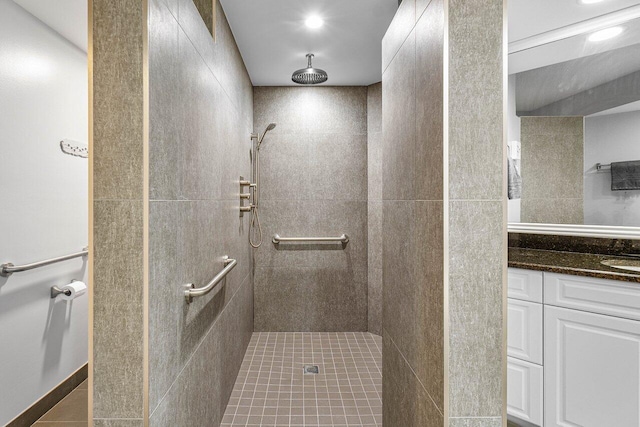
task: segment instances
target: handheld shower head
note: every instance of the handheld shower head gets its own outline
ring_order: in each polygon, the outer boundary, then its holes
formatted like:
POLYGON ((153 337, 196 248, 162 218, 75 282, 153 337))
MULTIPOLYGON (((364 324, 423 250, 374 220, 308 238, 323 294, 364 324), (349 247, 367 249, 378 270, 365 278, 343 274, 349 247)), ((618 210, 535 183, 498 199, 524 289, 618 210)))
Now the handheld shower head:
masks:
POLYGON ((268 132, 272 130, 276 127, 276 124, 274 123, 270 123, 262 134, 259 136, 258 141, 258 147, 260 146, 264 138, 267 133, 268 132))

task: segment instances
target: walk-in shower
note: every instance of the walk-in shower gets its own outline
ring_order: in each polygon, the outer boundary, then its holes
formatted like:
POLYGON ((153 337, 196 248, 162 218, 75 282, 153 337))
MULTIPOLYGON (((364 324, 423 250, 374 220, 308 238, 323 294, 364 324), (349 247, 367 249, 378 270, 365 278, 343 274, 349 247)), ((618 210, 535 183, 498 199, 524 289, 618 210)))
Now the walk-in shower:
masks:
POLYGON ((251 216, 249 235, 249 240, 250 244, 253 248, 257 248, 261 246, 263 239, 262 230, 260 222, 258 210, 259 204, 260 180, 260 170, 259 153, 261 145, 267 133, 276 127, 276 123, 270 123, 262 134, 255 133, 251 134, 251 140, 254 142, 252 148, 252 175, 253 183, 250 184, 252 198, 252 202, 250 206, 251 216))

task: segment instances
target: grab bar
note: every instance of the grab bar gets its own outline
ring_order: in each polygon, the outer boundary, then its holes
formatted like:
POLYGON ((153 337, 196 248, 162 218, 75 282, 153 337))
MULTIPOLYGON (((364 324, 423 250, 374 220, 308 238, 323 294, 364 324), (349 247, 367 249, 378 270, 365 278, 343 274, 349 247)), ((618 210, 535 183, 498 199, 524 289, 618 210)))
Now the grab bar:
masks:
POLYGON ((88 255, 88 247, 85 247, 82 251, 67 255, 42 261, 17 266, 12 263, 7 263, 0 265, 0 276, 5 277, 9 277, 13 273, 26 271, 49 265, 60 262, 84 256, 88 255))
POLYGON ((225 266, 206 286, 199 288, 195 288, 195 285, 193 283, 184 285, 185 289, 184 294, 187 303, 192 303, 193 297, 197 297, 205 295, 211 291, 218 283, 222 281, 229 272, 237 265, 237 261, 235 259, 231 259, 227 256, 223 256, 223 261, 225 266))
POLYGON ((346 245, 349 241, 348 235, 344 234, 338 237, 282 237, 277 234, 276 233, 273 237, 272 241, 274 244, 278 244, 282 242, 340 242, 346 245))

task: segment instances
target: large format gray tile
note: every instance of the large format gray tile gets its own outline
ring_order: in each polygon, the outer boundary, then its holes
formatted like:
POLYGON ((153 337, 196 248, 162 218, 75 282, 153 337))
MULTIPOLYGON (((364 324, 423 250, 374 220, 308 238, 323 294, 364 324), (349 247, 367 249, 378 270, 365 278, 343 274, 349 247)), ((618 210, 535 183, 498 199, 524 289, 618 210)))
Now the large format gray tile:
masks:
POLYGON ((252 288, 250 280, 247 280, 205 337, 177 379, 150 418, 150 424, 154 426, 199 425, 219 425, 243 357, 251 335, 252 288))
POLYGON ((144 279, 143 272, 143 210, 142 201, 94 201, 93 289, 94 312, 93 331, 94 348, 93 361, 93 412, 95 418, 132 418, 141 417, 143 412, 143 294, 144 279))
POLYGON ((367 294, 366 271, 351 271, 347 269, 325 268, 301 268, 297 267, 267 268, 257 267, 256 271, 255 284, 255 312, 254 327, 256 331, 367 331, 367 294))
POLYGON ((284 201, 263 201, 260 211, 264 240, 263 246, 255 252, 256 265, 262 267, 289 267, 326 268, 357 270, 367 270, 367 202, 331 201, 284 201), (273 235, 278 234, 283 237, 317 237, 339 236, 344 233, 349 236, 349 243, 345 245, 339 243, 283 243, 276 245, 272 243, 273 235))
POLYGON ((416 0, 403 0, 398 9, 382 41, 382 67, 383 75, 389 65, 393 60, 398 51, 413 28, 416 20, 416 0))
POLYGON ((269 133, 269 135, 292 134, 298 135, 301 138, 309 134, 309 129, 307 119, 307 112, 302 106, 310 105, 312 88, 301 87, 297 88, 281 87, 254 87, 254 124, 253 128, 255 132, 262 133, 269 123, 276 123, 277 127, 269 133))
POLYGON ((142 418, 138 419, 93 419, 93 427, 142 427, 145 425, 142 418))
POLYGON ((416 199, 425 200, 442 200, 443 186, 443 75, 444 13, 442 0, 433 0, 416 25, 416 70, 420 70, 416 75, 416 140, 414 156, 415 166, 414 193, 416 199))
POLYGON ((225 110, 216 108, 222 104, 225 96, 220 86, 183 31, 179 31, 180 64, 178 86, 180 90, 180 105, 190 105, 191 108, 182 108, 178 119, 180 123, 179 133, 180 145, 183 153, 181 198, 190 200, 199 199, 219 199, 221 195, 221 177, 219 173, 222 162, 223 141, 222 123, 225 110))
POLYGON ((176 377, 182 366, 179 360, 177 327, 179 317, 184 299, 181 295, 181 261, 179 257, 179 243, 178 234, 181 217, 181 202, 169 201, 167 202, 151 202, 149 209, 149 346, 150 350, 149 355, 149 407, 153 410, 176 377))
POLYGON ((527 223, 558 224, 584 224, 584 200, 582 197, 576 198, 560 198, 550 197, 541 199, 529 198, 525 198, 521 199, 521 221, 527 223))
POLYGON ((311 162, 310 151, 310 138, 307 133, 299 134, 267 134, 259 151, 261 175, 260 180, 260 200, 297 200, 310 198, 310 192, 311 186, 309 170, 311 162))
POLYGON ((444 313, 443 264, 443 223, 442 202, 385 201, 383 220, 384 224, 383 299, 383 323, 385 331, 389 334, 439 408, 443 411, 444 405, 443 391, 444 387, 444 336, 443 317, 444 313))
POLYGON ((435 426, 443 425, 443 417, 434 404, 429 395, 420 383, 398 349, 394 344, 385 330, 383 336, 383 425, 388 426, 416 427, 435 426))
POLYGON ((149 196, 151 200, 175 200, 179 197, 180 191, 182 167, 182 156, 184 152, 178 140, 178 129, 179 123, 176 119, 180 106, 177 102, 179 98, 179 87, 176 83, 179 77, 178 25, 174 17, 161 0, 154 0, 149 3, 149 103, 149 196))
POLYGON ((525 125, 521 137, 523 150, 521 159, 523 182, 522 199, 583 199, 584 163, 584 152, 583 117, 523 117, 522 121, 525 125))
POLYGON ((503 426, 503 421, 501 417, 491 417, 487 418, 449 418, 449 426, 452 427, 499 427, 503 426))
POLYGON ((449 401, 450 415, 454 417, 493 417, 502 415, 502 397, 503 335, 502 322, 504 255, 504 236, 506 224, 503 217, 503 201, 498 201, 450 201, 449 270, 449 401))
POLYGON ((382 273, 382 268, 368 268, 368 331, 375 334, 382 335, 382 308, 383 304, 382 273))
POLYGON ((215 0, 216 8, 216 37, 214 62, 212 70, 222 85, 235 107, 243 112, 251 111, 253 107, 251 103, 252 84, 234 36, 223 9, 222 2, 215 0))
POLYGON ((317 200, 344 200, 367 201, 367 134, 318 134, 312 133, 309 139, 309 155, 310 159, 308 197, 317 200))
POLYGON ((565 135, 583 135, 584 130, 583 127, 584 117, 537 117, 521 117, 521 133, 528 135, 534 134, 538 135, 555 136, 564 134, 565 135))
POLYGON ((452 0, 449 5, 449 89, 449 193, 452 200, 497 200, 503 197, 504 158, 503 123, 503 21, 503 2, 498 0, 452 0))
POLYGON ((116 2, 106 1, 93 1, 93 8, 93 139, 94 199, 142 199, 143 185, 143 27, 145 9, 142 3, 133 1, 116 2))
MULTIPOLYGON (((197 287, 205 286, 223 267, 223 256, 228 254, 223 253, 223 242, 220 238, 223 229, 222 214, 222 206, 220 202, 196 201, 182 203, 180 227, 178 237, 180 243, 178 257, 181 261, 181 265, 179 283, 192 283, 197 287)), ((175 301, 179 308, 178 327, 178 336, 180 360, 183 365, 190 356, 223 310, 227 291, 226 283, 221 283, 207 295, 194 298, 191 304, 186 304, 184 300, 175 301)), ((235 273, 234 269, 228 275, 226 281, 235 273)))
POLYGON ((307 122, 310 133, 329 133, 366 134, 367 130, 367 87, 318 87, 311 91, 309 101, 311 105, 300 107, 312 107, 306 108, 307 122))
POLYGON ((367 217, 368 227, 368 262, 369 268, 382 268, 383 262, 383 201, 368 201, 368 213, 367 217))
POLYGON ((214 0, 192 0, 205 25, 212 36, 215 37, 215 20, 214 9, 216 1, 214 0))
POLYGON ((385 82, 383 86, 383 157, 384 161, 383 172, 383 200, 404 200, 414 198, 415 164, 416 119, 415 110, 415 32, 411 32, 385 74, 385 82))
POLYGON ((368 86, 367 99, 367 120, 368 124, 367 131, 368 134, 377 133, 382 131, 382 82, 368 86))
POLYGON ((383 136, 382 132, 368 133, 367 149, 368 185, 368 200, 382 200, 383 192, 383 136))
POLYGON ((254 130, 261 133, 269 123, 274 122, 279 125, 271 132, 275 134, 286 133, 292 133, 301 135, 305 133, 331 133, 366 134, 367 128, 367 87, 317 87, 313 88, 303 87, 256 87, 254 91, 254 130))

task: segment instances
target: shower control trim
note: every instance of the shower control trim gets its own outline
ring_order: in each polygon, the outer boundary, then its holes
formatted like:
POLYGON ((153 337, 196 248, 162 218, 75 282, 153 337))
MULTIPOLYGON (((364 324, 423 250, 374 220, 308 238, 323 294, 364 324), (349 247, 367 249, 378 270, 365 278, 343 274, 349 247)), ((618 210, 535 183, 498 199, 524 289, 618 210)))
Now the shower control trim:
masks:
POLYGON ((245 212, 249 212, 253 209, 254 205, 250 203, 248 206, 245 206, 243 200, 251 200, 251 193, 244 193, 243 191, 244 187, 255 188, 255 184, 252 184, 250 181, 246 180, 241 175, 239 180, 240 190, 239 198, 240 204, 240 217, 243 217, 245 212))

